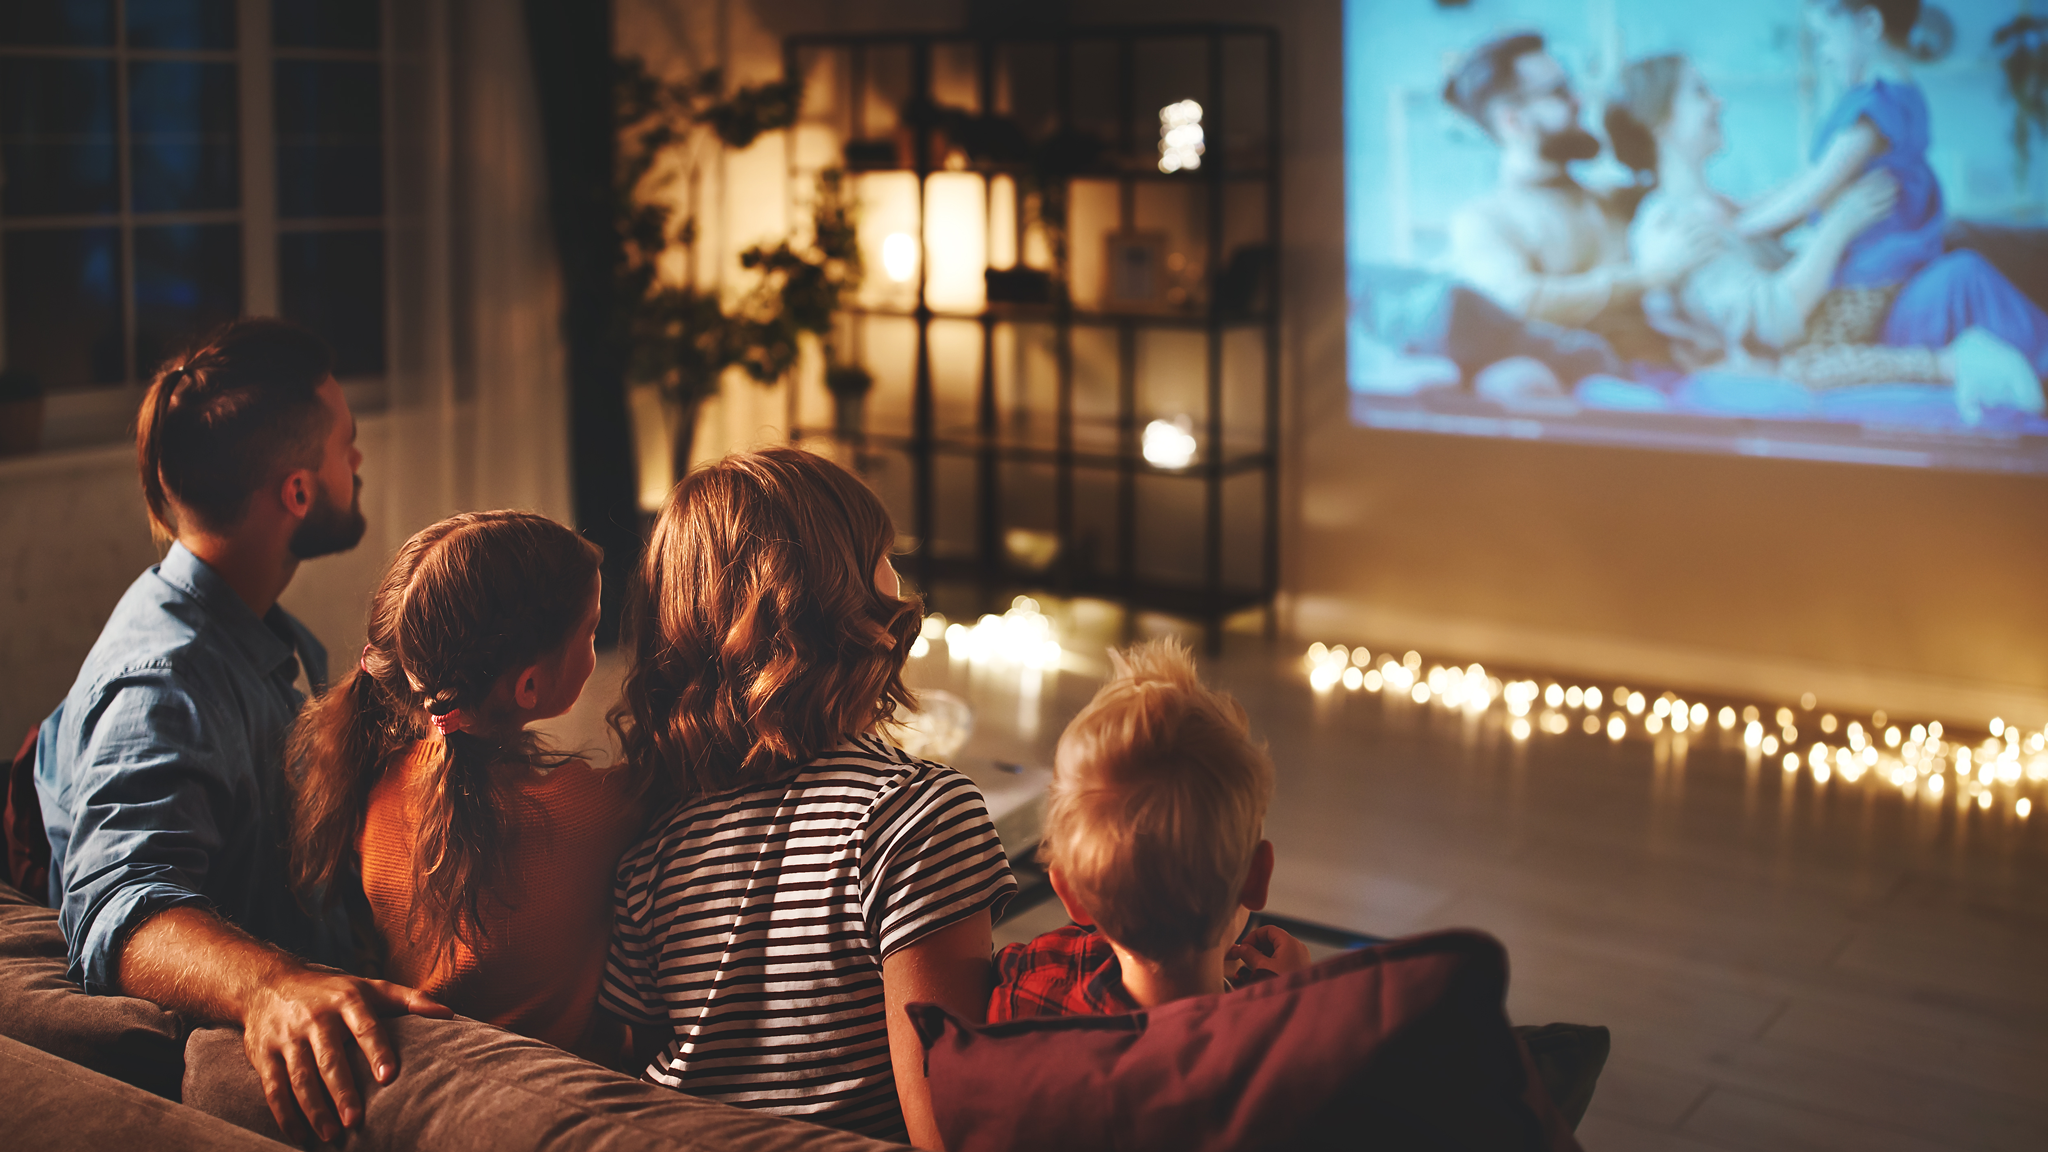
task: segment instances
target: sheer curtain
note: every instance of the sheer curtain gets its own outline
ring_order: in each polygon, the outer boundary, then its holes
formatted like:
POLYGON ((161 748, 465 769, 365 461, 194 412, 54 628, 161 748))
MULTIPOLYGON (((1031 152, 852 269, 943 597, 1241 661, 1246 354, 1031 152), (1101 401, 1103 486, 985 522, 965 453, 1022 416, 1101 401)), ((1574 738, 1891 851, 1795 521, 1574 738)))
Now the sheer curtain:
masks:
POLYGON ((527 508, 573 524, 569 458, 569 413, 561 319, 562 288, 547 211, 543 143, 521 8, 504 0, 407 0, 388 6, 391 39, 386 94, 391 141, 387 398, 384 411, 360 417, 367 536, 353 553, 305 564, 284 601, 329 645, 337 672, 361 644, 368 596, 396 548, 416 530, 460 510, 527 508))

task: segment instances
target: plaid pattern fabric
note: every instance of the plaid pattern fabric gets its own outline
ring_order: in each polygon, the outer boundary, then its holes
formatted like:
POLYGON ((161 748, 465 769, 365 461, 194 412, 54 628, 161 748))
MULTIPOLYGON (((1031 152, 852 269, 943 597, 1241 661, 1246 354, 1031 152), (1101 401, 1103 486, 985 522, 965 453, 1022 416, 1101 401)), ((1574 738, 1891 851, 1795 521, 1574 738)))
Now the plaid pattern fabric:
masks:
POLYGON ((1129 1013, 1143 1010, 1122 985, 1119 962, 1109 942, 1091 926, 1071 925, 1042 935, 1029 942, 1004 946, 996 956, 998 983, 991 997, 987 1019, 991 1023, 1030 1017, 1129 1013))

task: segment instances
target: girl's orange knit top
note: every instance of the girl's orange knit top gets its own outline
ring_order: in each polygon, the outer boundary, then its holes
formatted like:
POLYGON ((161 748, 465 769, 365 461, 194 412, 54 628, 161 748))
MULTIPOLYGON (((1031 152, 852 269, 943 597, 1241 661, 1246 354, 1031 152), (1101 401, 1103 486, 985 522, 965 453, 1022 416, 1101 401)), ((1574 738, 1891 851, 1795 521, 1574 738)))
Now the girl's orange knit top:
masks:
POLYGON ((421 809, 419 783, 431 773, 442 748, 438 740, 421 741, 373 787, 359 847, 365 893, 389 951, 386 977, 426 992, 459 1013, 586 1055, 595 1052, 590 1027, 605 967, 613 918, 613 884, 617 861, 641 830, 641 812, 626 772, 595 770, 575 759, 545 774, 523 769, 517 784, 501 793, 508 801, 509 857, 499 865, 500 889, 482 903, 486 932, 474 948, 458 940, 450 954, 436 957, 431 940, 409 940, 407 920, 419 866, 415 858, 421 809))

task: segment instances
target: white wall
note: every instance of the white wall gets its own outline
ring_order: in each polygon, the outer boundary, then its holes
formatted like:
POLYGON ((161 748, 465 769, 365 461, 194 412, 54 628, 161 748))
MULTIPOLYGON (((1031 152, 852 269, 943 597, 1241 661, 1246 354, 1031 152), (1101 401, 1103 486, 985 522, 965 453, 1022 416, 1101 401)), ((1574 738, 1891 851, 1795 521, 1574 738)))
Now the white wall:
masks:
MULTIPOLYGON (((0 461, 0 687, 0 738, 10 756, 22 735, 62 700, 115 603, 139 574, 158 561, 162 552, 153 544, 130 443, 60 451, 0 461)), ((359 442, 364 450, 365 505, 371 528, 355 552, 305 563, 282 601, 328 646, 334 668, 345 667, 362 643, 368 594, 396 545, 419 525, 397 525, 378 515, 379 493, 396 482, 394 463, 384 450, 388 421, 380 413, 359 420, 359 442)))
POLYGON ((62 699, 111 608, 135 576, 157 559, 136 475, 132 445, 115 446, 0 460, 0 735, 10 757, 24 733, 62 699))
MULTIPOLYGON (((1342 0, 1305 0, 1253 8, 1223 0, 1103 0, 1069 8, 1075 21, 1110 24, 1203 19, 1270 22, 1282 28, 1285 77, 1284 385, 1287 392, 1284 615, 1298 638, 1357 641, 1689 688, 1794 697, 1810 689, 1829 703, 1980 722, 1995 713, 2040 724, 2048 713, 2048 596, 2040 592, 2048 561, 2048 482, 1999 475, 1928 472, 1383 432, 1353 427, 1344 410, 1344 115, 1342 0)), ((618 42, 680 67, 723 62, 741 83, 780 75, 779 36, 802 30, 962 26, 964 6, 937 3, 857 4, 620 0, 618 42)), ((1583 15, 1581 3, 1474 5, 1466 18, 1482 24, 1537 10, 1583 15)))
MULTIPOLYGON (((1176 18, 1272 19, 1282 25, 1287 69, 1285 364, 1289 424, 1284 575, 1289 622, 1300 637, 1364 642, 1690 687, 1792 694, 1811 689, 1831 703, 1980 721, 1995 712, 2034 723, 2048 719, 2048 611, 2048 485, 2039 480, 1401 434, 1353 428, 1344 417, 1341 2, 1306 0, 1253 15, 1230 3, 1102 1, 1085 15, 1112 22, 1176 18)), ((17 732, 61 697, 108 608, 153 555, 127 448, 0 462, 0 738, 17 732)), ((668 6, 649 0, 620 0, 620 43, 713 61, 722 42, 742 82, 777 75, 782 33, 823 27, 957 26, 957 5, 761 4, 668 6)), ((307 564, 287 598, 344 661, 360 642, 362 596, 403 532, 373 515, 372 539, 351 556, 307 564)), ((725 421, 732 439, 772 434, 772 402, 725 421)), ((378 450, 368 451, 365 500, 395 478, 378 450)), ((366 444, 384 433, 365 420, 366 444)))
MULTIPOLYGON (((1371 431, 1353 427, 1344 415, 1342 20, 1340 0, 1302 0, 1261 14, 1282 24, 1287 65, 1286 368, 1293 431, 1285 576, 1294 630, 1300 637, 1369 642, 1708 690, 1759 692, 1785 699, 1811 689, 1829 703, 1977 721, 1996 715, 2048 721, 2048 597, 2040 592, 2048 557, 2048 481, 2003 475, 1931 472, 1371 431)), ((1203 1, 1168 4, 1109 2, 1104 19, 1248 17, 1238 6, 1203 1)))

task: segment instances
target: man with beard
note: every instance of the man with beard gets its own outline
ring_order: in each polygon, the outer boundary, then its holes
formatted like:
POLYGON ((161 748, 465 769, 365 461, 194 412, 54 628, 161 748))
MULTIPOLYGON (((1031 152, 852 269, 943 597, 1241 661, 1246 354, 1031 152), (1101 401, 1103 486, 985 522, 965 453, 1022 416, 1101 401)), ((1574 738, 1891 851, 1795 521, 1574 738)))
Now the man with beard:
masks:
POLYGON ((245 318, 160 372, 142 402, 137 429, 138 464, 149 513, 158 532, 174 541, 162 562, 141 575, 119 601, 64 702, 41 728, 35 783, 51 845, 50 896, 69 947, 72 975, 91 993, 139 995, 191 1019, 240 1025, 267 1098, 284 1131, 303 1138, 306 1118, 325 1140, 362 1114, 348 1049, 359 1044, 380 1083, 397 1069, 379 1014, 447 1013, 415 990, 340 974, 357 964, 347 913, 311 915, 287 887, 289 788, 282 761, 285 737, 301 705, 300 672, 314 693, 326 685, 326 650, 277 602, 302 560, 352 549, 364 534, 354 420, 332 372, 332 353, 316 336, 278 320, 245 318))
POLYGON ((1714 239, 1704 227, 1675 233, 1653 250, 1630 255, 1628 230, 1634 195, 1599 195, 1577 183, 1567 165, 1598 156, 1602 145, 1580 122, 1580 108, 1563 67, 1545 49, 1541 35, 1524 33, 1496 39, 1477 48, 1460 64, 1445 87, 1444 97, 1501 144, 1502 154, 1497 189, 1459 208, 1452 219, 1450 252, 1453 271, 1519 317, 1594 331, 1608 338, 1623 358, 1664 359, 1662 343, 1641 316, 1640 301, 1645 292, 1675 283, 1711 254, 1714 239))

